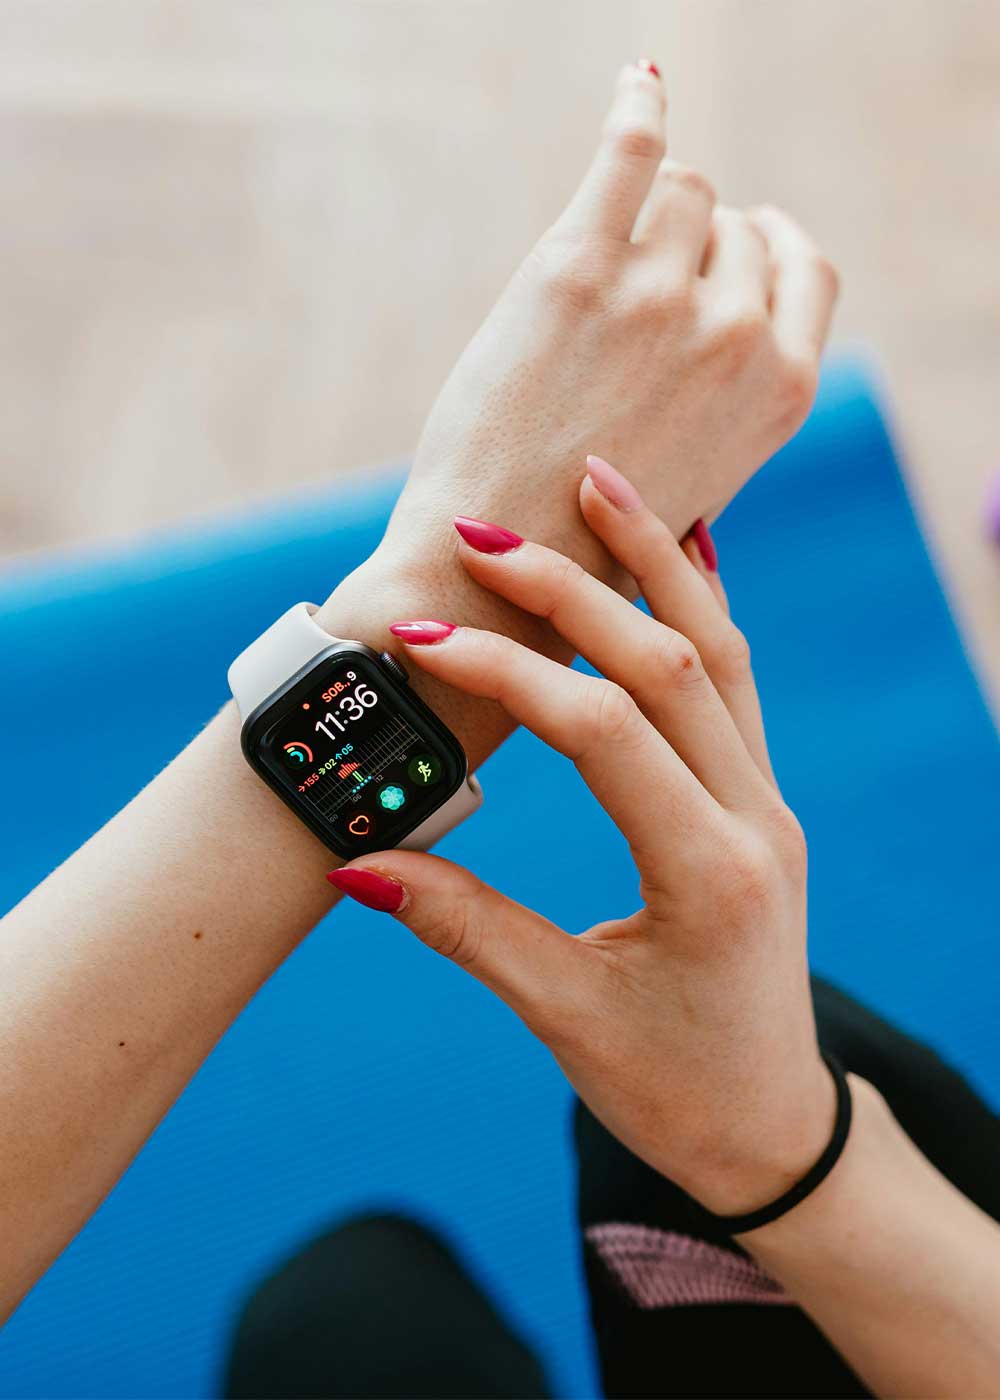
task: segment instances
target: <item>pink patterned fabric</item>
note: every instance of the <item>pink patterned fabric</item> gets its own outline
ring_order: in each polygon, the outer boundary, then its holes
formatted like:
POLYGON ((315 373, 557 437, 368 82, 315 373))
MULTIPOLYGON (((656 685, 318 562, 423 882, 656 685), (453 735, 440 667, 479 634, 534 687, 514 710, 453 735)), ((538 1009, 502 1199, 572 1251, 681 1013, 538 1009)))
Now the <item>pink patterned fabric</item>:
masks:
POLYGON ((585 1236, 637 1306, 643 1310, 696 1304, 729 1303, 786 1304, 793 1303, 780 1284, 750 1259, 729 1250, 681 1234, 633 1224, 609 1223, 588 1227, 585 1236))

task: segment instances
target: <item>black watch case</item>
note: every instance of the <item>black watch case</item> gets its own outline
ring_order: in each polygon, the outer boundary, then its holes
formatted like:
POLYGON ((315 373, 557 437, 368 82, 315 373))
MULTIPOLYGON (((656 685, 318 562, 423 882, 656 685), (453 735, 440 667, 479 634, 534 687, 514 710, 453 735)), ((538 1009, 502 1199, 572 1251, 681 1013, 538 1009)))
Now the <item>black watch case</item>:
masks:
POLYGON ((467 777, 467 760, 458 739, 406 684, 406 672, 393 656, 350 641, 332 643, 245 718, 241 734, 242 751, 253 769, 310 830, 336 854, 348 860, 371 851, 398 845, 458 790, 467 777))

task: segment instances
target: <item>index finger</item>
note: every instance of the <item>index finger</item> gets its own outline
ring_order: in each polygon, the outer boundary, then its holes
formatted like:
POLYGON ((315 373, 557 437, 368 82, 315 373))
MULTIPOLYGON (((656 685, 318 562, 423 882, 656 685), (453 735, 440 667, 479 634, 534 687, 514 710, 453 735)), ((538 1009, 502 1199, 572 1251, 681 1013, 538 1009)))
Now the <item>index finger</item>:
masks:
POLYGON ((580 505, 588 525, 635 580, 655 619, 672 624, 693 642, 714 685, 733 720, 749 755, 772 787, 776 785, 770 763, 762 717, 746 641, 730 619, 716 571, 698 566, 659 517, 646 506, 636 489, 619 471, 601 458, 591 456, 587 458, 588 474, 580 485, 580 505))
POLYGON ((595 157, 558 224, 568 226, 628 242, 665 150, 665 94, 656 69, 644 59, 623 69, 595 157))
POLYGON ((692 832, 708 833, 722 809, 622 689, 608 681, 576 672, 499 634, 466 627, 444 630, 441 623, 397 622, 389 630, 407 645, 409 655, 426 671, 464 692, 498 702, 513 719, 575 763, 585 782, 627 840, 644 876, 666 882, 672 853, 690 849, 692 832))

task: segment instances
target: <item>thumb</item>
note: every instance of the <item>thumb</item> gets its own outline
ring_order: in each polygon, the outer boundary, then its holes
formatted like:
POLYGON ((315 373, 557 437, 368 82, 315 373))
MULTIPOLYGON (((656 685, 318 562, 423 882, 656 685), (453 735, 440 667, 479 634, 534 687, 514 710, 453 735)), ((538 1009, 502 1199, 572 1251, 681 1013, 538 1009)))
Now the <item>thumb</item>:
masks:
POLYGON ((548 1039, 543 1026, 557 1034, 561 1007, 570 1016, 575 981, 585 971, 577 954, 576 940, 552 923, 482 882, 468 870, 433 855, 392 850, 380 853, 329 872, 326 878, 334 887, 368 907, 393 915, 429 947, 461 966, 501 997, 543 1039, 548 1039))

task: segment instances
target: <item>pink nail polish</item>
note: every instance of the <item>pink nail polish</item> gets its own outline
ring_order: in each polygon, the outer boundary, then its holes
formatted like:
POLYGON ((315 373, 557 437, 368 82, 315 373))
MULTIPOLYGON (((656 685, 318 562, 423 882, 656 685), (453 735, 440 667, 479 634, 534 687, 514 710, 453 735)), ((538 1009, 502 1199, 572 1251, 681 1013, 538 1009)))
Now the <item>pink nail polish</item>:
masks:
POLYGON ((442 642, 456 630, 456 625, 448 622, 426 619, 424 620, 401 621, 390 624, 389 631, 410 646, 432 645, 442 642))
POLYGON ((643 501, 635 487, 619 472, 602 458, 592 455, 587 457, 588 474, 596 489, 614 506, 627 514, 642 507, 643 501))
POLYGON ((364 906, 381 912, 396 913, 401 909, 406 899, 406 890, 399 882, 369 870, 356 868, 338 868, 327 873, 326 878, 329 883, 364 906))
POLYGON ((523 538, 515 533, 501 526, 464 516, 457 516, 454 520, 454 526, 465 542, 480 553, 500 555, 513 551, 524 543, 523 538))
POLYGON ((640 58, 636 60, 636 67, 650 73, 657 78, 661 77, 660 71, 656 64, 651 60, 647 58, 640 58))
POLYGON ((694 523, 691 532, 705 566, 711 572, 718 572, 718 554, 714 541, 704 520, 700 518, 694 523))

